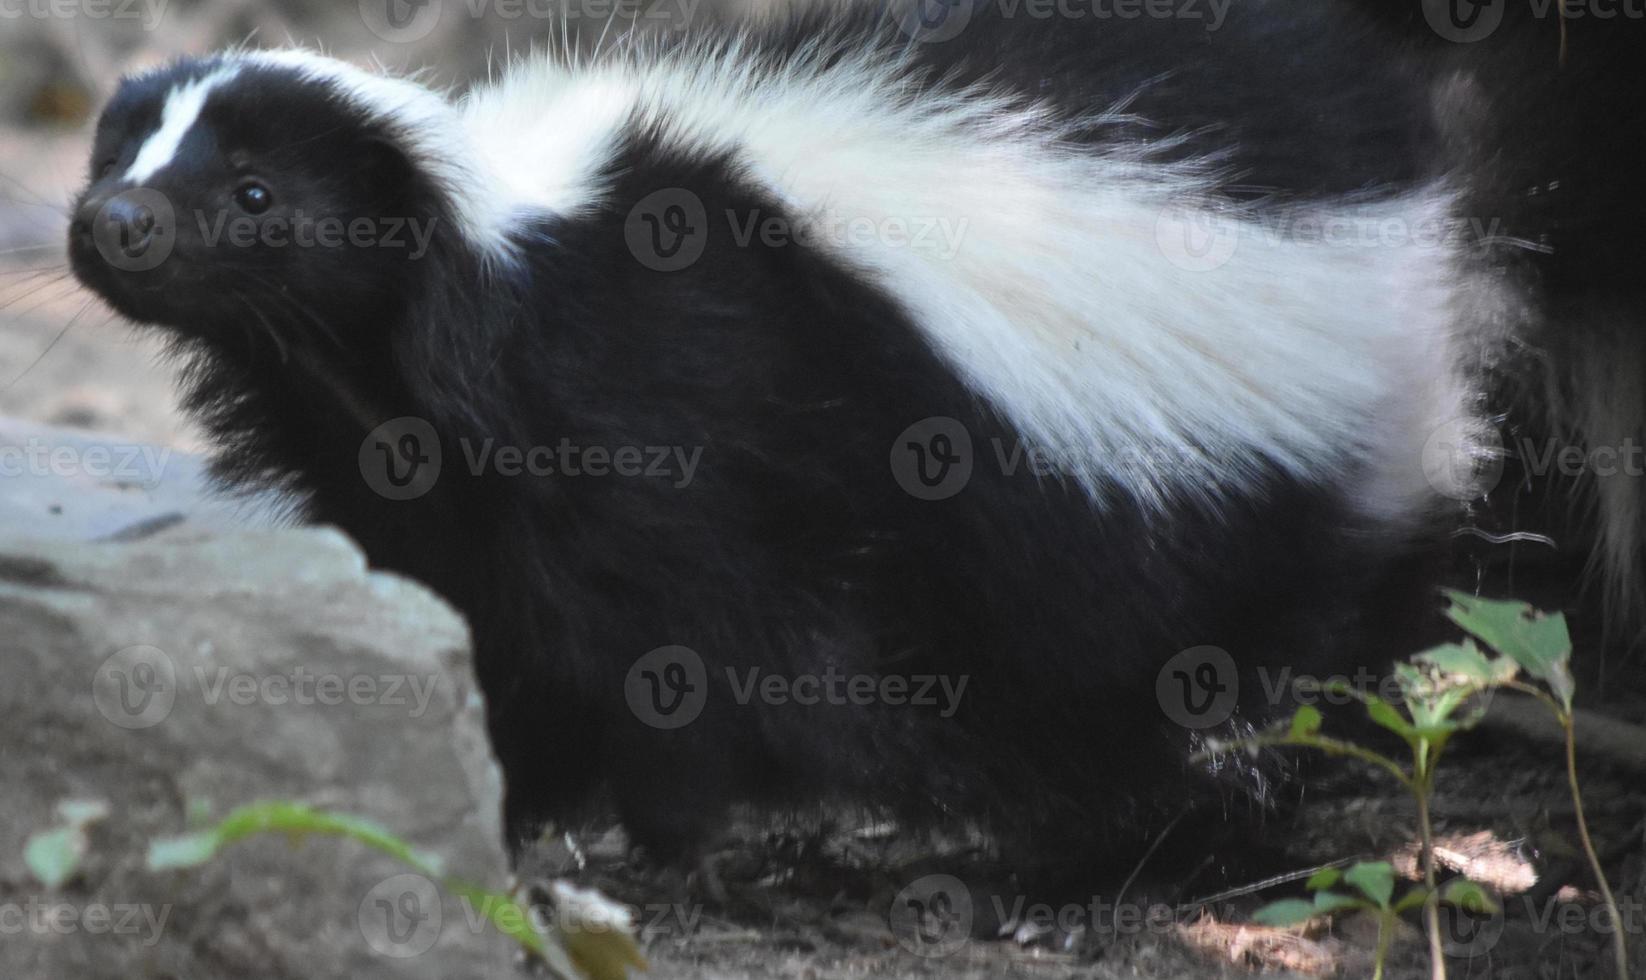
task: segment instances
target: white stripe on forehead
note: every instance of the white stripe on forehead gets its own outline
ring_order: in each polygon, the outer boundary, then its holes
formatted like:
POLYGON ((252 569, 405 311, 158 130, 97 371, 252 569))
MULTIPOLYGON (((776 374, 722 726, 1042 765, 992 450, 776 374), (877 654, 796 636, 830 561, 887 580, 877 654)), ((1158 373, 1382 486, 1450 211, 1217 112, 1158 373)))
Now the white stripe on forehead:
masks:
POLYGON ((507 262, 513 260, 515 245, 510 233, 518 216, 513 203, 475 157, 465 132, 461 113, 440 93, 409 79, 371 72, 342 61, 302 49, 243 51, 231 56, 233 62, 257 68, 284 69, 305 80, 327 85, 340 101, 390 129, 397 144, 423 173, 435 179, 454 211, 454 217, 468 241, 493 260, 507 262))
POLYGON ((148 136, 124 176, 124 180, 137 184, 147 181, 172 161, 186 135, 195 123, 211 91, 238 75, 238 67, 230 65, 218 69, 196 80, 174 87, 167 96, 158 128, 148 136))
POLYGON ((269 69, 324 87, 333 100, 360 113, 365 119, 383 124, 418 169, 432 179, 446 197, 462 235, 492 261, 509 262, 515 251, 511 232, 517 216, 512 203, 472 157, 457 109, 441 94, 411 80, 373 73, 332 58, 304 50, 239 51, 223 54, 219 67, 199 79, 177 85, 167 95, 159 127, 146 139, 123 179, 133 183, 145 183, 170 164, 212 93, 238 77, 243 85, 256 82, 244 69, 269 69))

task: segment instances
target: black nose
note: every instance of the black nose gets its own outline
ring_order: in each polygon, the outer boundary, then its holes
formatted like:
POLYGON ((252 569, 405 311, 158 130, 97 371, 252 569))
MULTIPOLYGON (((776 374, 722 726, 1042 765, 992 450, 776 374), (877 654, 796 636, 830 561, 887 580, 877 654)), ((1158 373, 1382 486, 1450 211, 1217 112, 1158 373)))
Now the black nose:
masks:
POLYGON ((122 193, 109 198, 93 198, 82 205, 74 225, 77 234, 96 237, 101 241, 106 240, 132 256, 139 255, 153 243, 158 223, 154 208, 148 203, 130 193, 122 193))
POLYGON ((94 249, 105 262, 118 268, 136 270, 155 267, 169 253, 172 242, 172 209, 166 197, 153 189, 128 187, 115 193, 93 193, 82 202, 71 224, 71 236, 75 244, 88 253, 94 249))

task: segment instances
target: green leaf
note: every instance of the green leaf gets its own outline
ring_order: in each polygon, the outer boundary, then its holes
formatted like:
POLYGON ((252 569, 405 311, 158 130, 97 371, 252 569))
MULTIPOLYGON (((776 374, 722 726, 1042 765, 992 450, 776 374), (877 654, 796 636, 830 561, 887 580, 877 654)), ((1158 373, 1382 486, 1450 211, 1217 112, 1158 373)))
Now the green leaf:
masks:
POLYGON ((1433 741, 1453 734, 1463 727, 1461 723, 1450 718, 1456 709, 1471 694, 1471 690, 1459 687, 1448 690, 1432 697, 1422 698, 1409 702, 1407 707, 1412 716, 1414 733, 1418 737, 1433 741))
POLYGON ((1395 707, 1385 700, 1375 695, 1368 695, 1365 700, 1368 716, 1378 725, 1408 740, 1414 738, 1416 734, 1412 726, 1399 712, 1395 707))
POLYGON ((1320 891, 1315 894, 1314 905, 1317 914, 1327 914, 1347 908, 1364 908, 1369 905, 1365 900, 1358 897, 1327 891, 1320 891))
POLYGON ((1472 640, 1466 638, 1462 644, 1445 644, 1417 654, 1412 658, 1417 662, 1430 665, 1443 674, 1456 676, 1483 686, 1492 683, 1496 673, 1493 663, 1483 654, 1472 640))
POLYGON ((1319 690, 1332 697, 1341 699, 1358 701, 1364 703, 1367 699, 1367 695, 1344 678, 1331 678, 1316 686, 1319 690))
POLYGON ((1420 907, 1424 905, 1430 893, 1426 886, 1419 885, 1410 889, 1393 905, 1393 912, 1402 913, 1420 907))
POLYGON ((59 802, 56 809, 59 815, 67 825, 82 828, 106 818, 109 812, 108 804, 101 800, 82 800, 69 799, 59 802))
POLYGON ((1466 879, 1457 879, 1448 883, 1442 890, 1440 901, 1467 911, 1482 914, 1496 914, 1499 910, 1498 906, 1482 886, 1466 879))
POLYGON ((1264 906, 1255 911, 1252 918, 1256 924, 1284 928, 1299 925, 1319 914, 1312 902, 1300 899, 1284 899, 1264 906))
POLYGON ((1290 728, 1290 735, 1295 738, 1305 738, 1319 733, 1323 723, 1323 717, 1320 711, 1312 706, 1302 706, 1296 712, 1293 717, 1290 728))
POLYGON ((146 868, 156 872, 196 867, 209 862, 216 854, 222 844, 216 831, 205 831, 152 841, 146 857, 146 868))
POLYGON ((1342 879, 1342 873, 1340 869, 1333 867, 1329 867, 1319 870, 1305 882, 1305 888, 1311 891, 1329 888, 1337 884, 1342 879))
POLYGON ((1393 892, 1395 877, 1392 865, 1388 862, 1362 862, 1354 865, 1345 872, 1344 881, 1358 889, 1369 898, 1380 908, 1387 908, 1393 892))
POLYGON ((107 817, 109 811, 106 801, 66 799, 59 802, 55 808, 64 825, 32 835, 24 845, 24 861, 31 874, 49 889, 56 890, 73 878, 89 848, 86 827, 107 817))
POLYGON ((81 827, 71 826, 58 828, 31 836, 25 846, 25 862, 30 871, 46 888, 56 890, 73 877, 87 849, 86 837, 81 827))
POLYGON ((1414 721, 1418 721, 1418 727, 1446 726, 1448 730, 1455 731, 1460 725, 1451 719, 1457 708, 1467 700, 1476 690, 1468 688, 1455 687, 1441 693, 1432 701, 1422 702, 1422 711, 1426 717, 1419 721, 1417 708, 1413 709, 1414 721))
MULTIPOLYGON (((376 822, 348 815, 326 813, 300 803, 279 801, 252 804, 235 809, 213 828, 183 837, 152 842, 149 853, 150 860, 200 862, 209 859, 217 850, 248 837, 265 832, 281 832, 296 840, 315 834, 348 837, 396 858, 430 876, 442 877, 441 860, 436 856, 419 852, 376 822)), ((188 867, 192 864, 182 863, 167 866, 188 867)))
POLYGON ((1572 646, 1565 618, 1560 614, 1548 615, 1537 612, 1525 603, 1481 599, 1456 591, 1448 591, 1452 604, 1447 615, 1459 626, 1522 667, 1531 675, 1547 684, 1556 698, 1569 712, 1575 685, 1568 667, 1572 646))
POLYGON ((1393 671, 1403 695, 1414 691, 1420 692, 1429 685, 1429 679, 1424 673, 1411 663, 1401 662, 1393 665, 1393 671))
MULTIPOLYGON (((576 908, 562 908, 550 935, 539 932, 531 916, 509 895, 478 888, 443 875, 439 856, 419 851, 377 822, 353 816, 320 811, 300 803, 278 801, 256 803, 238 808, 213 827, 151 842, 146 861, 150 870, 173 870, 203 865, 229 844, 263 833, 282 833, 296 842, 310 835, 345 836, 396 858, 425 875, 439 879, 443 887, 465 899, 497 928, 541 960, 555 976, 568 980, 626 980, 629 969, 646 969, 625 910, 591 891, 571 895, 580 903, 576 908), (601 922, 602 929, 583 928, 585 922, 601 922), (600 910, 603 918, 595 919, 593 911, 600 910)), ((564 903, 566 896, 557 892, 557 903, 564 903)))

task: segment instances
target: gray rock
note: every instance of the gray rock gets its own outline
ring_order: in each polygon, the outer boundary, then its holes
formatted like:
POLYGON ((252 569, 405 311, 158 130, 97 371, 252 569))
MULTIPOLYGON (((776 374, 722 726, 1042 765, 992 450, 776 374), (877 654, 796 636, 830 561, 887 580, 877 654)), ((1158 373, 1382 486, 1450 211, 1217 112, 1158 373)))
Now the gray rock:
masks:
POLYGON ((291 503, 271 494, 237 497, 215 491, 208 483, 204 458, 171 448, 117 436, 93 434, 0 417, 0 540, 136 538, 184 520, 201 529, 272 528, 290 524, 291 503))
POLYGON ((0 896, 0 977, 405 977, 476 978, 514 975, 518 952, 471 908, 357 842, 328 838, 292 842, 266 834, 231 846, 210 863, 192 870, 152 873, 144 868, 149 841, 186 831, 203 811, 214 819, 253 801, 290 800, 371 819, 442 860, 445 872, 495 888, 506 881, 507 865, 500 838, 500 776, 488 747, 464 623, 445 603, 407 580, 368 572, 359 549, 333 530, 224 530, 188 523, 126 541, 0 540, 0 896), (54 892, 32 879, 22 856, 30 835, 60 824, 55 808, 64 800, 101 801, 110 815, 89 828, 90 848, 76 876, 54 892))

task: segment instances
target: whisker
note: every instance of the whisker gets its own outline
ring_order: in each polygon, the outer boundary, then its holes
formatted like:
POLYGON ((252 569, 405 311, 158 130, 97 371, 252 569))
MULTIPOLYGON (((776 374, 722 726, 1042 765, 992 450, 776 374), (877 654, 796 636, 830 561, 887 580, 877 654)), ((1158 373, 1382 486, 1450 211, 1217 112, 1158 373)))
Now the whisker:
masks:
POLYGON ((290 363, 290 356, 284 340, 280 337, 279 332, 263 313, 253 298, 237 290, 234 295, 250 309, 253 314, 262 325, 276 348, 282 364, 286 365, 290 363))
POLYGON ((325 323, 321 317, 305 305, 275 284, 259 278, 259 282, 268 292, 271 299, 278 303, 283 303, 287 309, 301 315, 313 324, 323 338, 339 349, 344 349, 344 345, 329 324, 325 323))
POLYGON ((87 299, 75 314, 71 317, 37 356, 17 375, 0 387, 0 392, 9 390, 31 371, 50 353, 66 334, 94 303, 95 299, 87 299))
POLYGON ((19 289, 32 285, 38 287, 70 278, 69 271, 66 266, 59 265, 12 270, 5 274, 14 274, 20 277, 7 284, 12 287, 19 289))
POLYGON ((0 249, 0 256, 10 255, 46 249, 61 249, 62 243, 57 241, 47 242, 0 249))
POLYGON ((41 267, 39 268, 13 270, 2 275, 15 275, 19 277, 7 283, 8 291, 13 290, 18 291, 9 302, 15 301, 31 294, 33 290, 64 280, 68 278, 68 269, 61 267, 41 267))
POLYGON ((40 297, 53 287, 68 283, 71 289, 58 289, 43 297, 39 303, 13 311, 13 316, 21 316, 53 302, 67 297, 79 288, 79 284, 72 280, 64 278, 24 292, 23 294, 0 304, 0 310, 5 310, 25 300, 40 297))
POLYGON ((17 178, 0 172, 0 178, 26 195, 29 199, 6 198, 11 202, 17 204, 43 207, 66 215, 70 209, 67 204, 52 201, 17 178))

